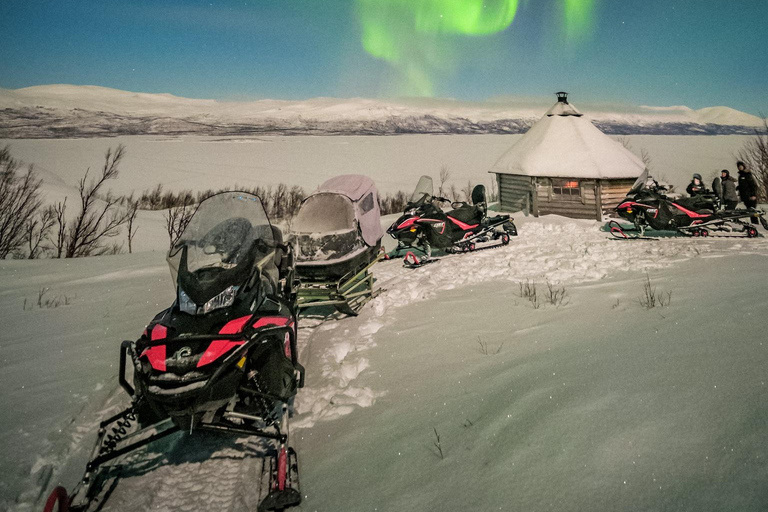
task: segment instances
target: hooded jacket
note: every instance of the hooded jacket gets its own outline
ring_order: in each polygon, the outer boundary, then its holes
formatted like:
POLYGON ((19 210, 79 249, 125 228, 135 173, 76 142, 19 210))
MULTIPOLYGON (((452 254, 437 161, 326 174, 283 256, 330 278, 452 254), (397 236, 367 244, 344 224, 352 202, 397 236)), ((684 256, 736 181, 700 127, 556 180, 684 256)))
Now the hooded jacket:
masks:
POLYGON ((742 202, 746 199, 747 201, 751 197, 755 197, 757 194, 757 183, 752 173, 745 170, 740 170, 738 173, 738 184, 737 189, 742 202))

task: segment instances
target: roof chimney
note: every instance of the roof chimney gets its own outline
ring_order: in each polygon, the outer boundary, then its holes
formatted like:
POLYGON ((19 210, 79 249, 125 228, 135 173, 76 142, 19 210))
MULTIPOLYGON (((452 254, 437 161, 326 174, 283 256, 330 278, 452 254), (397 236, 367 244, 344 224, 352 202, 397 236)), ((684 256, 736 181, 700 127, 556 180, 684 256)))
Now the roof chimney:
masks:
POLYGON ((567 99, 568 93, 563 91, 561 91, 556 93, 557 97, 557 102, 553 106, 546 114, 546 116, 574 116, 579 117, 583 114, 577 110, 573 105, 569 104, 567 99))

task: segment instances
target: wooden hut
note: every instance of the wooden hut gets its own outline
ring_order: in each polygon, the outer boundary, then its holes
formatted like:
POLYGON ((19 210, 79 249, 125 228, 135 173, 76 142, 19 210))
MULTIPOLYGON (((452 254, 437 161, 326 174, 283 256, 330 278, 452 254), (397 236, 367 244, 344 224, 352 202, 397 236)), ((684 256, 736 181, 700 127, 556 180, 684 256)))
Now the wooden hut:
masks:
POLYGON ((590 218, 602 220, 603 214, 616 207, 646 167, 641 159, 599 130, 572 105, 568 103, 566 92, 557 92, 558 101, 529 131, 498 159, 490 171, 496 175, 502 211, 523 211, 534 215, 555 214, 575 218, 590 218))

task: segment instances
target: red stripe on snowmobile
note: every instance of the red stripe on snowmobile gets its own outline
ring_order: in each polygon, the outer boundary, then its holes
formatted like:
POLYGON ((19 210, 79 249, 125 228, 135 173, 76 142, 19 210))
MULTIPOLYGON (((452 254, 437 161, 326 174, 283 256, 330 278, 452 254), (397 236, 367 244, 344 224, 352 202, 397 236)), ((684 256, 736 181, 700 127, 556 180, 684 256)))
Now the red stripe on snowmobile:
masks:
POLYGON ((165 339, 167 338, 167 331, 168 331, 167 327, 159 324, 152 328, 151 339, 153 341, 165 339))
POLYGON ((157 345, 148 348, 143 351, 140 357, 146 356, 153 369, 160 371, 166 371, 166 345, 157 345))
MULTIPOLYGON (((233 348, 239 346, 243 345, 246 341, 214 340, 208 347, 198 362, 197 367, 199 368, 213 362, 233 348)), ((230 321, 220 329, 219 334, 239 334, 247 323, 252 317, 252 315, 247 315, 230 321)))
POLYGON ((277 326, 287 326, 291 321, 290 317, 275 316, 271 317, 263 317, 259 319, 253 324, 253 328, 257 328, 256 329, 270 325, 277 326))
POLYGON ((214 339, 208 347, 197 364, 197 369, 213 362, 233 348, 239 346, 243 345, 245 341, 215 340, 214 339))
POLYGON ((478 226, 478 224, 470 225, 462 222, 452 217, 448 216, 446 217, 451 220, 454 223, 460 228, 464 230, 472 229, 478 226))
POLYGON ((412 217, 408 219, 407 219, 399 225, 398 224, 397 229, 402 229, 410 226, 414 224, 418 219, 418 217, 412 217))
POLYGON ((712 215, 710 214, 700 214, 687 209, 681 206, 676 203, 672 202, 672 204, 684 213, 690 217, 695 218, 702 218, 709 217, 712 215))

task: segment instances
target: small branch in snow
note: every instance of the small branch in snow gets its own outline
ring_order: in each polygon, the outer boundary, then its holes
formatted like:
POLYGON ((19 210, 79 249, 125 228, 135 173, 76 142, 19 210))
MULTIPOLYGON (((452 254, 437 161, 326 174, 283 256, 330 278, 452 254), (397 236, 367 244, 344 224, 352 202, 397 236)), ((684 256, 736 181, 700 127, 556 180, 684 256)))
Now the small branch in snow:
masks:
POLYGON ((433 444, 437 449, 439 453, 441 459, 444 459, 444 456, 443 451, 441 445, 440 437, 436 430, 437 429, 433 427, 434 432, 435 434, 436 440, 433 444))

